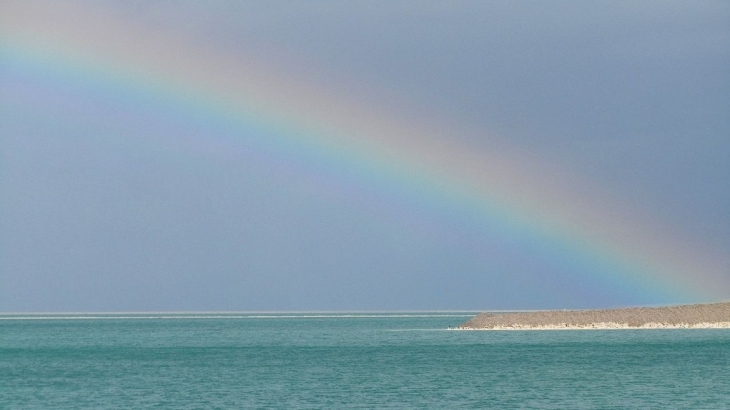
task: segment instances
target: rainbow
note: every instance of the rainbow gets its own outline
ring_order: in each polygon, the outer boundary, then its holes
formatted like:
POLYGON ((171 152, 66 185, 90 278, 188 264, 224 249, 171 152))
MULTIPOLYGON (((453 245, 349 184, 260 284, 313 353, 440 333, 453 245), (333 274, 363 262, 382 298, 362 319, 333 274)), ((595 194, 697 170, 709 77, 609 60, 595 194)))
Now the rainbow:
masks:
POLYGON ((536 252, 558 259, 595 267, 583 275, 602 276, 602 280, 626 283, 638 293, 659 294, 659 299, 686 302, 718 300, 730 297, 730 263, 725 252, 713 252, 709 244, 691 244, 647 216, 625 211, 631 207, 598 192, 591 192, 577 177, 540 171, 552 167, 544 160, 496 142, 491 149, 461 145, 449 140, 448 136, 462 131, 408 123, 390 114, 350 102, 346 96, 330 95, 324 90, 296 80, 250 56, 223 55, 185 38, 116 20, 100 6, 83 7, 27 1, 2 2, 0 17, 0 62, 5 69, 30 72, 119 95, 138 93, 157 105, 175 106, 184 112, 218 123, 265 131, 266 138, 218 141, 197 141, 199 145, 243 146, 313 166, 323 174, 335 175, 343 173, 355 176, 360 183, 394 191, 403 190, 434 207, 447 208, 504 236, 529 241, 536 252))

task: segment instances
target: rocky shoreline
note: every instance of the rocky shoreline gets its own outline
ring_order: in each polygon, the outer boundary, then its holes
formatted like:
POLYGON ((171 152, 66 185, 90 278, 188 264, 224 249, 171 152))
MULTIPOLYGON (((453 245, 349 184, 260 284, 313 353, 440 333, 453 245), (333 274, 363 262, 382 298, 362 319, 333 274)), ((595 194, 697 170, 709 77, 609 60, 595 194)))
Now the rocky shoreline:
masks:
POLYGON ((567 330, 578 329, 688 329, 711 328, 730 328, 730 302, 670 306, 662 307, 638 307, 611 309, 537 311, 531 312, 499 313, 484 312, 461 324, 457 329, 464 330, 554 330, 563 329, 567 330))

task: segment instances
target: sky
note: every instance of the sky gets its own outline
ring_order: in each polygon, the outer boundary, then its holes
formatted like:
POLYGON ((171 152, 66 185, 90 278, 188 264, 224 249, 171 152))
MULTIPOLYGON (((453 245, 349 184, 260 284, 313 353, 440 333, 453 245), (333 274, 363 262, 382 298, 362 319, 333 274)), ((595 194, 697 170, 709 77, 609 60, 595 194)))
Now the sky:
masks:
POLYGON ((552 1, 306 1, 0 1, 0 311, 258 311, 558 309, 730 301, 730 5, 725 1, 552 1))

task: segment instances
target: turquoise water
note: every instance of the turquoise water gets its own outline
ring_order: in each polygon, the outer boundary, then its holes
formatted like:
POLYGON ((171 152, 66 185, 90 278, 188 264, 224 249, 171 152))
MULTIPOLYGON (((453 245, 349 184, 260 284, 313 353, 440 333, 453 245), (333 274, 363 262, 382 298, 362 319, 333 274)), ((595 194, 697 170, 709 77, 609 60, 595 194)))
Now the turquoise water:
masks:
POLYGON ((312 409, 317 408, 540 408, 730 408, 730 330, 661 330, 517 331, 489 332, 445 330, 468 319, 469 313, 410 314, 306 314, 146 315, 0 316, 0 409, 256 408, 312 409))

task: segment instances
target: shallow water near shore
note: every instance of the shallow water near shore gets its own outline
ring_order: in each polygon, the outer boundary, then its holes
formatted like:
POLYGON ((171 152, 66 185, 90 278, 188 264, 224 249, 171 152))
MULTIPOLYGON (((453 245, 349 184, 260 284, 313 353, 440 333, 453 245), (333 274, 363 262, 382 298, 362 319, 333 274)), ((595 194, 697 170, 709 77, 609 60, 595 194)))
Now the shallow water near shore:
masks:
POLYGON ((730 408, 730 329, 677 329, 473 332, 448 330, 474 315, 468 312, 411 313, 318 314, 200 314, 0 315, 0 407, 5 409, 76 408, 114 409, 129 408, 401 408, 604 408, 608 407, 659 408, 730 408))

